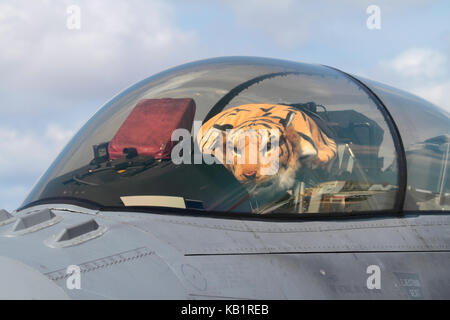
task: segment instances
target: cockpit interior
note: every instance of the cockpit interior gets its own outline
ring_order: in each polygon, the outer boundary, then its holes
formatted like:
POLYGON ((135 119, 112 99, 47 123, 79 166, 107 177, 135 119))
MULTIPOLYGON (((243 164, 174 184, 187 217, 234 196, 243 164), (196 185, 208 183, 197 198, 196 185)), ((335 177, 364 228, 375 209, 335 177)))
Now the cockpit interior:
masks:
POLYGON ((403 125, 396 122, 401 107, 390 109, 392 99, 382 100, 387 88, 367 85, 361 80, 337 70, 324 66, 281 62, 276 60, 232 59, 189 65, 167 71, 142 81, 112 99, 81 129, 38 183, 23 204, 22 209, 34 204, 53 202, 76 203, 103 209, 137 209, 186 211, 202 213, 278 215, 341 214, 376 212, 397 212, 401 210, 448 210, 450 203, 448 163, 450 139, 448 114, 436 110, 437 132, 420 136, 413 142, 403 139, 403 125))

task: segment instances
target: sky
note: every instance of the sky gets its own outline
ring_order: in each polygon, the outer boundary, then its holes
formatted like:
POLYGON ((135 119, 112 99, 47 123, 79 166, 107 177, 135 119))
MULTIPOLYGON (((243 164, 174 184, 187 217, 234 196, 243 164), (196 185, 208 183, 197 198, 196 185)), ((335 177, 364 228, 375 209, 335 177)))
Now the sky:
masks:
POLYGON ((450 1, 416 0, 318 0, 310 1, 288 0, 225 0, 221 1, 193 0, 188 1, 172 0, 0 0, 0 209, 14 210, 20 205, 34 184, 73 135, 105 102, 125 88, 142 79, 171 67, 201 59, 223 56, 260 56, 329 65, 350 73, 386 83, 418 95, 449 111, 450 105, 450 1), (373 21, 373 11, 366 11, 373 4, 379 8, 379 28, 368 28, 367 21, 373 21), (79 28, 73 28, 74 11, 67 10, 74 6, 79 9, 79 28))

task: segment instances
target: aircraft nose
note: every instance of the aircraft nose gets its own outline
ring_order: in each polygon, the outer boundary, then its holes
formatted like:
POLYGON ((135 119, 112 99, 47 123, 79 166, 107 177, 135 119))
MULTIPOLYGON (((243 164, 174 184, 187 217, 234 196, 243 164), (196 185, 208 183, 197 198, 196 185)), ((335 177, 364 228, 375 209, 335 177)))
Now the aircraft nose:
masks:
POLYGON ((3 300, 17 299, 22 300, 65 300, 69 298, 62 288, 58 286, 44 275, 31 267, 19 261, 5 257, 0 256, 0 299, 3 300))

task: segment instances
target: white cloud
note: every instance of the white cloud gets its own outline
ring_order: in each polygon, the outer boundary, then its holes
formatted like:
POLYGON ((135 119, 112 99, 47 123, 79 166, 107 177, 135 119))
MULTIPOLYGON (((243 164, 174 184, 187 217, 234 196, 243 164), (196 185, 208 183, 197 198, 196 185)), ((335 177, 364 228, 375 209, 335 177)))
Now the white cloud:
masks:
POLYGON ((412 92, 437 105, 445 109, 450 113, 450 80, 448 81, 432 85, 419 87, 415 88, 412 88, 412 92))
POLYGON ((28 186, 14 184, 14 182, 11 182, 7 185, 0 185, 0 209, 4 209, 10 211, 17 209, 25 198, 28 192, 30 191, 28 186))
POLYGON ((62 148, 74 134, 74 130, 70 130, 64 129, 54 124, 49 124, 44 134, 40 132, 20 132, 15 129, 0 127, 0 150, 3 150, 0 154, 0 182, 5 176, 10 177, 29 174, 35 176, 42 173, 62 148))
POLYGON ((390 61, 384 63, 388 66, 402 77, 416 77, 434 79, 444 75, 447 71, 446 67, 447 63, 447 57, 440 52, 429 48, 413 48, 405 51, 390 61))
POLYGON ((37 132, 21 132, 15 129, 0 127, 0 208, 13 209, 19 205, 29 191, 36 179, 44 172, 71 137, 73 136, 74 130, 65 129, 53 124, 49 124, 46 129, 45 133, 37 132))
POLYGON ((57 146, 62 146, 69 141, 70 138, 75 134, 74 130, 69 130, 61 128, 59 125, 53 124, 49 124, 47 127, 46 134, 46 138, 55 143, 53 144, 59 145, 57 146))
POLYGON ((3 89, 12 90, 47 92, 62 96, 98 96, 100 92, 114 92, 158 70, 177 63, 194 51, 196 39, 194 34, 181 30, 176 26, 174 14, 171 5, 162 0, 146 1, 91 1, 87 0, 41 1, 17 0, 0 3, 0 66, 2 73, 0 84, 3 89), (81 30, 69 30, 66 25, 67 17, 66 8, 74 3, 81 8, 81 30))
POLYGON ((448 57, 449 56, 438 50, 430 48, 409 48, 390 59, 381 61, 378 65, 377 70, 373 72, 376 78, 393 86, 398 87, 413 93, 449 111, 450 111, 450 62, 448 57))

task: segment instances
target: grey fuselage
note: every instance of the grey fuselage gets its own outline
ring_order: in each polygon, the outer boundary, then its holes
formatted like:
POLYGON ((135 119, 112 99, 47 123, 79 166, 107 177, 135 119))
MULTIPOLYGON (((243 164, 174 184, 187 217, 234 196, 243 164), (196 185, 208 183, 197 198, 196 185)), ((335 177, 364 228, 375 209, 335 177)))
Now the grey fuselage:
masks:
POLYGON ((407 215, 395 217, 350 218, 337 220, 269 221, 199 217, 185 215, 97 211, 70 205, 56 204, 31 207, 0 223, 0 298, 5 299, 281 299, 450 299, 450 247, 449 216, 436 214, 407 215), (73 285, 73 273, 69 266, 79 267, 78 287, 73 285), (41 214, 50 207, 52 214, 41 214))

